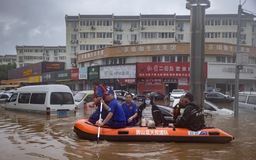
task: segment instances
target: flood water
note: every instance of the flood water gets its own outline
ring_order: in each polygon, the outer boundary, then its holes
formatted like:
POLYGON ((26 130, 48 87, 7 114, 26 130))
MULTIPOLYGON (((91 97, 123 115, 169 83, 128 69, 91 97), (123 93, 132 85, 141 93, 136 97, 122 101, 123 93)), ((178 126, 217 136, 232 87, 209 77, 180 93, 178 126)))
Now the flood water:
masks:
POLYGON ((234 136, 236 139, 226 144, 183 143, 175 143, 137 142, 114 142, 102 141, 98 144, 94 141, 90 141, 79 139, 73 131, 74 122, 82 118, 88 118, 91 112, 91 111, 84 112, 83 110, 79 110, 76 116, 62 118, 53 116, 49 118, 44 115, 31 113, 5 110, 4 108, 0 107, 0 135, 1 139, 0 144, 0 160, 26 160, 30 159, 37 160, 83 160, 88 159, 92 160, 101 159, 101 160, 108 159, 116 160, 117 159, 139 160, 143 159, 150 160, 170 159, 181 160, 187 159, 200 160, 229 160, 233 159, 246 160, 255 159, 256 155, 256 117, 256 113, 244 112, 239 112, 239 118, 236 119, 232 116, 206 116, 206 122, 207 126, 212 126, 217 127, 234 136))

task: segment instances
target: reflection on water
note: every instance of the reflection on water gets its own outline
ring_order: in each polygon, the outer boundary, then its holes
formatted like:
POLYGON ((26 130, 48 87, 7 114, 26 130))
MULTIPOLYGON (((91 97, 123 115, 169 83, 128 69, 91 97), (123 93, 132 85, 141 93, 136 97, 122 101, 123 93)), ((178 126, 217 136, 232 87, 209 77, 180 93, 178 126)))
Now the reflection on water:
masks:
POLYGON ((256 134, 255 124, 256 118, 255 113, 243 112, 238 113, 240 118, 236 119, 232 116, 207 116, 206 119, 207 126, 215 126, 227 132, 235 137, 235 140, 230 143, 224 144, 212 144, 190 143, 164 143, 146 142, 142 143, 126 142, 113 142, 101 141, 100 144, 96 144, 96 141, 90 141, 79 139, 73 131, 73 125, 77 120, 85 117, 89 117, 91 111, 84 112, 83 110, 79 110, 75 117, 65 117, 61 118, 57 117, 52 117, 48 118, 44 115, 29 113, 11 111, 7 111, 0 107, 0 137, 1 135, 0 148, 1 154, 0 159, 10 160, 17 159, 21 160, 34 159, 40 159, 63 160, 68 159, 72 160, 97 159, 129 159, 127 160, 152 159, 174 159, 178 160, 189 159, 203 159, 208 160, 217 159, 221 160, 224 159, 228 160, 233 159, 253 159, 256 155, 256 148, 255 150, 256 140, 255 136, 256 134))

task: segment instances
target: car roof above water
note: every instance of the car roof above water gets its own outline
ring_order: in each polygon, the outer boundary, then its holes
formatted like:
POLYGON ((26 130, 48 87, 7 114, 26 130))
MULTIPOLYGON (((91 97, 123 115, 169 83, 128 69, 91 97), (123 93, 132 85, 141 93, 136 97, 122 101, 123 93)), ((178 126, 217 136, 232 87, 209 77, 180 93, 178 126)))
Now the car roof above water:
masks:
POLYGON ((50 85, 37 85, 29 86, 25 86, 18 88, 16 92, 20 93, 35 92, 39 93, 40 92, 55 92, 53 91, 58 92, 70 92, 71 94, 71 91, 69 87, 65 85, 59 84, 52 84, 50 85))

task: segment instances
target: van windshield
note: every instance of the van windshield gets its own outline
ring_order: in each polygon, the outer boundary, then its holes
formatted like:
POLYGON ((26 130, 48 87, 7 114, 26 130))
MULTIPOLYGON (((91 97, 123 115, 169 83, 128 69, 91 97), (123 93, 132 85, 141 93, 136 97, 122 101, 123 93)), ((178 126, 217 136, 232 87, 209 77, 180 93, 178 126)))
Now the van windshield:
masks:
POLYGON ((67 104, 74 104, 74 102, 72 94, 68 92, 53 92, 51 93, 50 104, 56 104, 54 105, 58 104, 62 105, 67 104))
POLYGON ((78 93, 74 96, 74 100, 77 102, 79 102, 85 97, 86 93, 78 93))

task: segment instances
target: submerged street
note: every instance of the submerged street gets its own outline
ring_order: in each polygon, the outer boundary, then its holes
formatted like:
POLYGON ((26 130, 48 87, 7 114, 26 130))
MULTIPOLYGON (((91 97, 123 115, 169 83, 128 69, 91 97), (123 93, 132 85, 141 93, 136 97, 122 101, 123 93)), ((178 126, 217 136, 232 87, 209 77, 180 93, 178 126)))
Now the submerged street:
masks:
POLYGON ((149 142, 145 143, 125 142, 113 142, 101 141, 97 146, 96 141, 90 141, 79 139, 73 131, 73 126, 76 121, 82 118, 88 118, 92 110, 84 111, 80 109, 75 117, 47 117, 44 115, 24 112, 8 111, 1 107, 0 113, 0 136, 2 137, 0 143, 0 150, 1 152, 0 159, 10 160, 17 159, 21 160, 34 159, 40 159, 62 160, 67 159, 71 160, 86 159, 171 159, 217 159, 221 160, 238 159, 254 159, 256 152, 255 146, 256 142, 256 134, 255 125, 256 118, 255 113, 245 112, 239 112, 239 118, 235 120, 233 116, 209 116, 205 117, 207 126, 213 126, 219 128, 235 137, 235 140, 231 141, 231 143, 223 144, 182 143, 163 143, 149 142))

